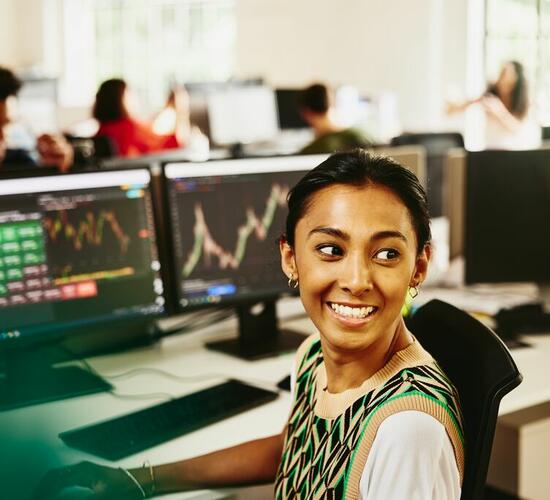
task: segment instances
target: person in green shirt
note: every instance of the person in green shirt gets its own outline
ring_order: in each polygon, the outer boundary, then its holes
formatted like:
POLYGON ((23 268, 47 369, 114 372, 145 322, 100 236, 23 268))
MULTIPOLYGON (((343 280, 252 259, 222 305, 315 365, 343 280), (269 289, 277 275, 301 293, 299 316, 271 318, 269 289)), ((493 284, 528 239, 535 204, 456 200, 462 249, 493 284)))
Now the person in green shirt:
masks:
POLYGON ((371 141, 359 130, 355 128, 346 128, 339 125, 334 121, 333 91, 324 84, 316 83, 303 90, 299 98, 300 112, 303 118, 314 130, 315 139, 301 150, 298 154, 319 154, 350 150, 357 147, 365 147, 370 145, 371 141))

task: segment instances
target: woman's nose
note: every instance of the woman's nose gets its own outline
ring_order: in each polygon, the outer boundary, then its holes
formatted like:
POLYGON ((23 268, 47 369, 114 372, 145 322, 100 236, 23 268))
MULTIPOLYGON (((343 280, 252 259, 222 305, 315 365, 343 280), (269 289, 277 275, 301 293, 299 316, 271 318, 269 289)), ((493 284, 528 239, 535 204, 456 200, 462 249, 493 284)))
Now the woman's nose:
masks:
POLYGON ((350 255, 346 260, 341 273, 340 280, 340 284, 342 289, 353 295, 358 296, 373 288, 371 272, 367 260, 361 255, 350 255))

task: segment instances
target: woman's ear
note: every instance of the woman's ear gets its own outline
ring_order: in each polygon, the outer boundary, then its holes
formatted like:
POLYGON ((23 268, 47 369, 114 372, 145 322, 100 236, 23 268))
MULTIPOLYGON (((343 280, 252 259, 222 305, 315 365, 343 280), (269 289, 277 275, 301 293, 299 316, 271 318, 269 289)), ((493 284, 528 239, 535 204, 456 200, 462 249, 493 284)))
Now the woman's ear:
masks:
POLYGON ((431 258, 432 252, 432 247, 428 242, 424 247, 421 253, 417 256, 416 260, 414 273, 411 279, 410 286, 417 286, 421 284, 426 279, 428 270, 429 262, 431 258))
POLYGON ((287 242, 286 238, 281 237, 279 241, 279 246, 281 257, 281 266, 284 273, 288 278, 297 279, 297 269, 295 260, 295 256, 293 247, 287 242))

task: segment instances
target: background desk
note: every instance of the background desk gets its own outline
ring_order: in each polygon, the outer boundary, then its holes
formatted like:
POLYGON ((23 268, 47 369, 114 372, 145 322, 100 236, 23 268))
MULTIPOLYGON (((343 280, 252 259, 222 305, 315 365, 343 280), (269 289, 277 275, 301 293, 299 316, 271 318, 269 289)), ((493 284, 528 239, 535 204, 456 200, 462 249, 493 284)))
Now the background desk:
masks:
MULTIPOLYGON (((141 465, 146 459, 155 464, 194 456, 237 444, 244 441, 279 433, 284 427, 290 406, 289 392, 281 391, 277 400, 117 462, 108 462, 66 446, 57 436, 59 432, 95 422, 152 405, 165 400, 170 396, 180 396, 221 382, 228 377, 238 378, 269 389, 275 389, 276 382, 289 373, 293 362, 293 352, 253 362, 245 361, 205 349, 204 342, 234 335, 237 320, 231 319, 200 331, 166 338, 153 346, 118 354, 88 359, 90 365, 115 386, 115 394, 103 393, 61 401, 0 413, 1 452, 0 457, 0 484, 7 485, 9 496, 0 496, 12 500, 27 498, 40 477, 49 468, 87 459, 115 466, 132 467, 141 465), (138 397, 150 395, 150 399, 127 398, 132 395, 138 397)), ((515 350, 512 354, 524 376, 523 384, 504 398, 500 410, 501 415, 550 400, 550 335, 526 337, 532 347, 515 350)), ((262 488, 181 493, 167 496, 172 499, 188 499, 225 498, 233 494, 240 498, 273 498, 271 485, 262 488)), ((284 321, 284 326, 311 334, 315 329, 308 319, 302 318, 284 321)), ((296 312, 299 308, 294 298, 282 306, 286 311, 296 312)))

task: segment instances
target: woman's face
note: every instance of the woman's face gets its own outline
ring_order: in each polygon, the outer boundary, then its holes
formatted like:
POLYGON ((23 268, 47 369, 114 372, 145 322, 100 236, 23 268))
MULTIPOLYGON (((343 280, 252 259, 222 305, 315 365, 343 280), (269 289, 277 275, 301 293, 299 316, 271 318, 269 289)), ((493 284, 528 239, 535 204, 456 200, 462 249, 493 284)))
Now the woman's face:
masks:
POLYGON ((496 83, 497 90, 500 95, 510 94, 514 89, 518 78, 515 69, 513 65, 508 63, 503 66, 499 77, 496 83))
POLYGON ((345 185, 332 185, 313 194, 309 208, 296 225, 294 249, 285 243, 281 244, 282 264, 285 274, 299 278, 300 295, 306 311, 324 339, 334 349, 342 351, 354 351, 368 349, 379 341, 387 342, 387 336, 393 336, 401 320, 401 311, 409 286, 420 283, 426 274, 430 251, 428 247, 417 257, 417 241, 408 209, 390 189, 380 186, 357 187, 345 185))

